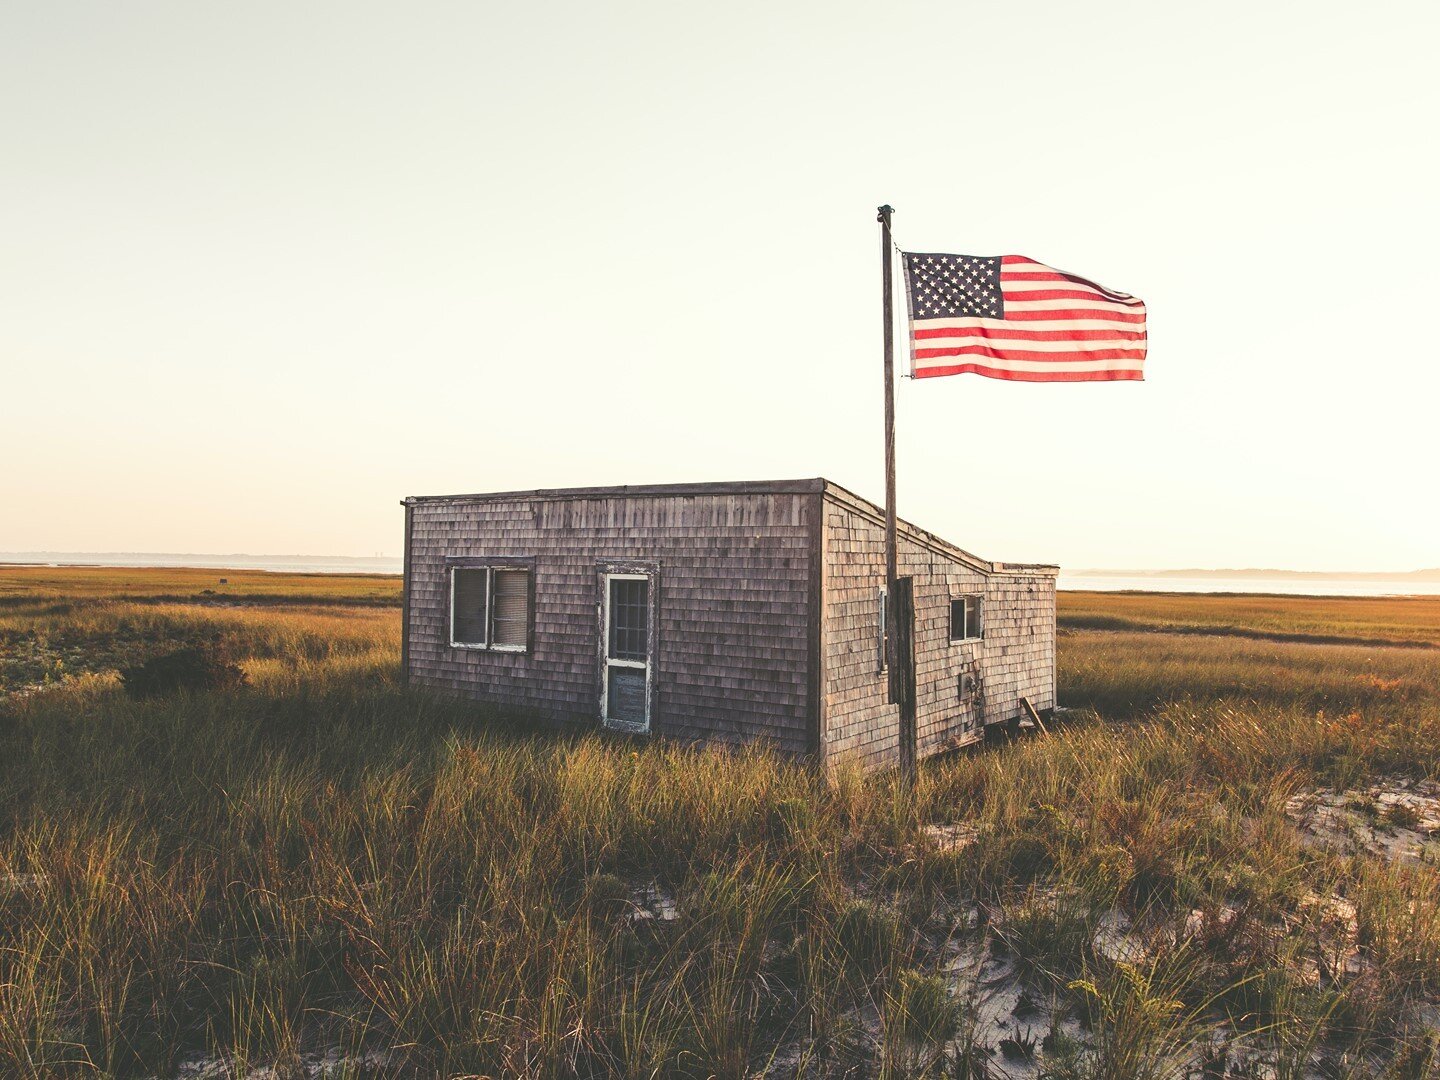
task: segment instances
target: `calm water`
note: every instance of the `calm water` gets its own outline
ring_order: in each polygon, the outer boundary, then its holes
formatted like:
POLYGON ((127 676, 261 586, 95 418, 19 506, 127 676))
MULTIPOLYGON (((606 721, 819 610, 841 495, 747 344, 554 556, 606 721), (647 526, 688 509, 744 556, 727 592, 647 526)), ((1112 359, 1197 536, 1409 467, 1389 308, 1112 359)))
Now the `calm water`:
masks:
POLYGON ((286 556, 262 556, 243 554, 121 553, 84 553, 22 552, 18 553, 0 553, 0 563, 18 563, 63 566, 206 568, 294 573, 340 573, 401 574, 403 561, 397 557, 346 557, 294 555, 286 556))
POLYGON ((1411 595, 1440 595, 1440 582, 1407 577, 1387 578, 1331 578, 1322 576, 1269 578, 1253 577, 1239 578, 1132 576, 1093 574, 1068 574, 1062 571, 1058 581, 1059 589, 1113 591, 1274 593, 1292 595, 1364 596, 1411 595))
MULTIPOLYGON (((1238 578, 1134 576, 1061 572, 1058 583, 1060 589, 1113 591, 1130 590, 1162 592, 1235 592, 1356 596, 1413 595, 1440 595, 1440 581, 1428 581, 1411 577, 1381 578, 1308 577, 1238 578)), ((0 563, 135 567, 191 567, 279 572, 400 574, 403 566, 399 557, 265 556, 242 554, 88 553, 21 552, 0 554, 0 563)))

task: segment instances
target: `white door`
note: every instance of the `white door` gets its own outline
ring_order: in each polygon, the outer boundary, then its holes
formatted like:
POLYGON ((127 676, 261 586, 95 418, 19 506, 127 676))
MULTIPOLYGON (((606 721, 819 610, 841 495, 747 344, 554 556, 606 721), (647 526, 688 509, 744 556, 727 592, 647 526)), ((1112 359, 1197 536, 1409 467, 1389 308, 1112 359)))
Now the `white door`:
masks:
POLYGON ((643 732, 649 730, 652 680, 651 604, 653 600, 650 576, 643 574, 610 573, 606 575, 601 626, 603 630, 601 715, 605 726, 622 730, 643 732))

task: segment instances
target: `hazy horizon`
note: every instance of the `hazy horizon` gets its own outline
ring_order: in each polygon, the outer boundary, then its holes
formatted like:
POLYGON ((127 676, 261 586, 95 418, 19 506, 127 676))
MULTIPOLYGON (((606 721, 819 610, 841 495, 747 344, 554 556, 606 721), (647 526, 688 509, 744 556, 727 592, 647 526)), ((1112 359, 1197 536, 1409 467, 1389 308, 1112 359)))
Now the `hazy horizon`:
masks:
POLYGON ((1144 298, 1152 331, 1144 384, 1018 386, 965 375, 897 387, 899 514, 987 558, 1089 567, 1369 567, 1389 573, 1440 565, 1440 501, 1432 497, 1437 350, 1416 335, 1437 287, 1437 152, 1426 131, 1440 104, 1429 53, 1440 9, 1410 0, 1383 5, 1383 18, 1333 1, 1307 5, 1116 6, 936 4, 793 6, 381 4, 11 4, 0 17, 0 117, 6 150, 0 346, 0 550, 104 551, 399 551, 405 495, 823 474, 871 499, 882 498, 878 203, 894 204, 896 239, 909 250, 1026 254, 1144 298))
MULTIPOLYGON (((191 560, 189 565, 219 569, 243 569, 221 563, 201 564, 193 561, 204 559, 244 559, 259 563, 290 561, 337 562, 379 562, 400 564, 403 554, 376 553, 368 555, 306 552, 220 552, 85 551, 33 550, 29 551, 0 551, 0 564, 21 565, 32 562, 66 562, 72 560, 94 560, 79 565, 114 566, 119 568, 170 565, 159 561, 136 564, 100 562, 104 559, 142 558, 148 560, 191 560)), ((1440 566, 1385 571, 1381 570, 1348 569, 1303 570, 1284 567, 1208 567, 1140 566, 1124 567, 1062 566, 1061 571, 1075 576, 1096 575, 1120 577, 1154 575, 1194 575, 1222 577, 1226 575, 1268 575, 1328 578, 1379 578, 1397 580, 1409 577, 1440 576, 1440 566)))

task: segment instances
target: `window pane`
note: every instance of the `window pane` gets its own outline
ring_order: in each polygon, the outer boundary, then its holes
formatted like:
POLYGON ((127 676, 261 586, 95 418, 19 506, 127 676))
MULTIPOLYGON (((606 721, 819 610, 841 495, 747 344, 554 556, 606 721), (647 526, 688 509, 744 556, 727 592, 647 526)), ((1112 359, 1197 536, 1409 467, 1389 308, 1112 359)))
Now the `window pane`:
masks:
POLYGON ((529 580, 527 571, 497 569, 494 573, 494 606, 492 644, 500 646, 525 647, 527 643, 529 612, 529 580))
POLYGON ((648 580, 612 578, 610 582, 610 600, 609 655, 614 658, 641 661, 648 660, 648 580))
POLYGON ((488 572, 485 568, 471 569, 454 568, 453 573, 452 641, 465 644, 485 644, 485 636, 487 605, 488 572))
POLYGON ((950 604, 950 640, 955 641, 962 640, 966 635, 966 607, 965 598, 952 598, 950 604))
POLYGON ((980 597, 968 597, 966 606, 967 610, 966 633, 966 638, 979 638, 981 634, 980 611, 980 597))
POLYGON ((879 667, 881 671, 886 670, 888 659, 888 636, 887 593, 882 588, 878 595, 878 627, 879 667))
POLYGON ((644 723, 646 719, 645 699, 646 687, 646 673, 644 669, 617 667, 610 667, 608 679, 606 715, 608 719, 634 723, 644 723))

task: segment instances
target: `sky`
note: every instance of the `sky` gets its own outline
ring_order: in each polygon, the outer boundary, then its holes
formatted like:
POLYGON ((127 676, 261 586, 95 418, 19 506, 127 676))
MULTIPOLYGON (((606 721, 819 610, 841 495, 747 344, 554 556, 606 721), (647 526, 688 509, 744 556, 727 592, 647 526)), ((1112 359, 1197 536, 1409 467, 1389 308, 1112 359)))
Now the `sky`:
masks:
POLYGON ((1440 350, 1424 335, 1437 291, 1440 84, 1432 75, 1440 5, 1428 3, 828 3, 17 3, 0 3, 0 550, 400 554, 403 496, 607 484, 825 476, 875 500, 883 497, 880 265, 875 206, 893 204, 896 242, 909 250, 1028 255, 1144 298, 1151 318, 1145 383, 1015 385, 971 376, 898 382, 898 512, 985 557, 1076 566, 1398 570, 1440 565, 1436 432, 1440 350))

